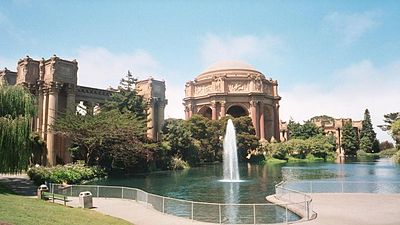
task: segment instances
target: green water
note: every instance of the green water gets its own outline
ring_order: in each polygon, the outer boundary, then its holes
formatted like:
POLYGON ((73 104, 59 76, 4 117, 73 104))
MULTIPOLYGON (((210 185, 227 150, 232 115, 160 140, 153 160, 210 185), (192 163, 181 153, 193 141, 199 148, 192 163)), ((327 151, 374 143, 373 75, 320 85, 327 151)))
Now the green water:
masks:
POLYGON ((175 198, 196 201, 220 203, 265 203, 265 197, 274 193, 274 185, 283 180, 295 181, 298 180, 337 180, 360 181, 386 182, 391 181, 400 181, 400 167, 385 158, 380 160, 367 162, 349 162, 344 164, 334 163, 317 163, 295 164, 262 165, 240 164, 239 166, 240 178, 244 181, 239 183, 228 183, 220 182, 223 175, 221 164, 203 166, 180 171, 165 171, 142 174, 129 177, 117 178, 110 178, 103 180, 97 181, 96 184, 135 187, 143 190, 147 192, 175 198))

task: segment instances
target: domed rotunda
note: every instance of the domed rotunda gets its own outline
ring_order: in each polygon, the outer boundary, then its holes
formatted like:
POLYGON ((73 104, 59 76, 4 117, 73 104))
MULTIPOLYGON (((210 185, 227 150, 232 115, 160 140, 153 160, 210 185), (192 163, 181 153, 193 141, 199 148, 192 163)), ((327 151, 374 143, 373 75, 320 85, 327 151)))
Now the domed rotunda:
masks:
POLYGON ((234 117, 246 116, 250 116, 256 131, 257 136, 262 140, 269 140, 273 137, 278 141, 280 136, 279 129, 279 102, 281 98, 278 94, 278 81, 267 78, 263 74, 250 65, 242 62, 234 61, 222 61, 214 64, 209 67, 192 81, 187 82, 185 86, 185 95, 184 102, 186 119, 191 118, 193 114, 200 114, 210 119, 215 120, 223 117, 228 114, 234 117))

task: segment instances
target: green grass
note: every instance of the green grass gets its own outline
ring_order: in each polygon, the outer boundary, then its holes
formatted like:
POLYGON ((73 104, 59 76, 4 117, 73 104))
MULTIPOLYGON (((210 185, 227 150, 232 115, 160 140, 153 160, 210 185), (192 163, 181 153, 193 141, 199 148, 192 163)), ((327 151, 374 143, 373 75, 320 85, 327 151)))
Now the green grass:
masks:
POLYGON ((120 219, 105 215, 89 209, 73 208, 67 207, 54 203, 46 202, 42 200, 16 195, 0 184, 0 223, 5 222, 16 225, 51 225, 55 224, 60 225, 64 224, 67 225, 84 225, 91 224, 95 225, 99 224, 122 225, 127 225, 132 223, 120 219))
POLYGON ((265 163, 270 164, 280 164, 288 162, 285 160, 278 159, 271 157, 272 158, 267 158, 269 159, 265 160, 265 163))

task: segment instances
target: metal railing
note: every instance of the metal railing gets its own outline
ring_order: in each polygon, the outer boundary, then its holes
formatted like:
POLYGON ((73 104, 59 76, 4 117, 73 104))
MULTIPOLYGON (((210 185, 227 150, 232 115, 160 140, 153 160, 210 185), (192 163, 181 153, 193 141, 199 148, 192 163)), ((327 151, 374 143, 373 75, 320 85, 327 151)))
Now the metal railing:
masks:
POLYGON ((282 183, 281 186, 290 189, 299 191, 303 193, 400 193, 400 181, 349 181, 339 180, 325 181, 317 180, 315 181, 293 181, 282 183))
POLYGON ((190 201, 162 196, 145 192, 141 189, 117 186, 81 185, 71 185, 65 186, 58 184, 50 184, 50 190, 52 193, 63 194, 69 196, 78 197, 80 192, 86 191, 90 191, 94 197, 111 198, 116 198, 133 200, 147 207, 152 208, 160 212, 199 221, 223 224, 260 224, 287 223, 299 220, 299 216, 307 220, 312 218, 313 213, 311 209, 312 198, 306 194, 277 185, 276 190, 280 200, 284 200, 284 202, 278 204, 270 203, 242 204, 216 203, 190 201))

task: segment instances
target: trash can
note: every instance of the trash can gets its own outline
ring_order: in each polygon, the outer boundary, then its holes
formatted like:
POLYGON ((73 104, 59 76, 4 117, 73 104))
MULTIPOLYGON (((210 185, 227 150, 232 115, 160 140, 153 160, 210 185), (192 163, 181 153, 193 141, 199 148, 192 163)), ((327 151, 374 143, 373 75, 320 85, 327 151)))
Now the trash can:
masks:
POLYGON ((42 199, 42 192, 48 192, 49 190, 49 188, 44 184, 43 184, 39 186, 37 190, 37 195, 39 199, 42 199))
POLYGON ((85 208, 92 208, 93 206, 92 193, 88 191, 84 191, 86 192, 80 192, 79 197, 79 201, 80 207, 85 208))

